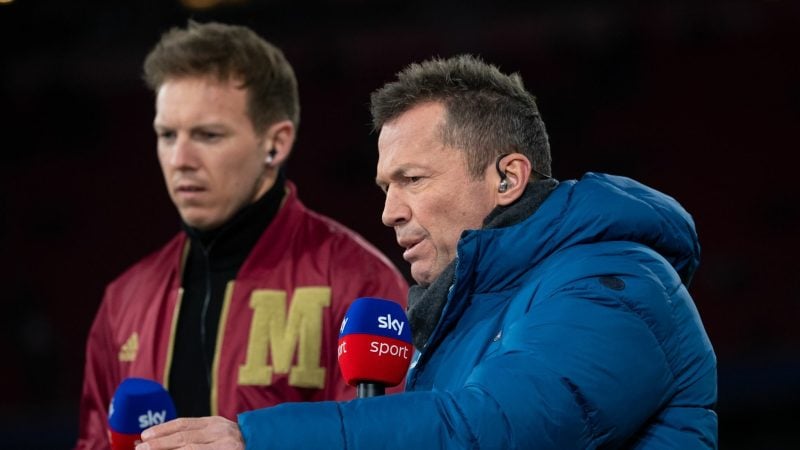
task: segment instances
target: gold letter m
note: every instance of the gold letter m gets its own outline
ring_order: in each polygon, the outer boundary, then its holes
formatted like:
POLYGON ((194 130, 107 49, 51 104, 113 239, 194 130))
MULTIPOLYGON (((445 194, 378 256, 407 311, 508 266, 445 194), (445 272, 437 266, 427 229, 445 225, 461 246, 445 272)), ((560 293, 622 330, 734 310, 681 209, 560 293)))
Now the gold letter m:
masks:
POLYGON ((277 374, 289 374, 288 385, 306 388, 323 388, 325 383, 325 368, 320 366, 323 309, 330 305, 331 291, 329 287, 304 287, 295 289, 288 315, 286 313, 286 292, 277 290, 255 290, 250 297, 250 306, 254 310, 250 331, 245 364, 240 366, 238 380, 239 385, 271 385, 273 372, 277 374), (296 349, 297 361, 296 366, 290 366, 296 349), (269 350, 273 366, 267 364, 270 358, 269 350))

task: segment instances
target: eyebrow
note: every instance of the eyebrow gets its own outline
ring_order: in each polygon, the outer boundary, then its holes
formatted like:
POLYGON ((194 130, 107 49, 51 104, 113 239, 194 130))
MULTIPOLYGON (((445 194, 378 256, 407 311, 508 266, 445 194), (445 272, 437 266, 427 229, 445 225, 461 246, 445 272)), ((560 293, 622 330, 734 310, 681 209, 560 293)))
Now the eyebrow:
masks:
MULTIPOLYGON (((207 123, 203 123, 195 125, 189 128, 190 132, 198 130, 209 129, 219 129, 226 130, 229 128, 226 124, 219 122, 211 122, 207 123)), ((162 129, 174 130, 175 127, 153 121, 153 128, 157 130, 162 129)))
MULTIPOLYGON (((402 177, 406 176, 406 173, 411 169, 416 167, 412 166, 406 164, 396 168, 392 171, 386 179, 391 180, 395 180, 402 177)), ((376 177, 375 182, 380 188, 382 184, 386 184, 381 182, 382 178, 376 177)))

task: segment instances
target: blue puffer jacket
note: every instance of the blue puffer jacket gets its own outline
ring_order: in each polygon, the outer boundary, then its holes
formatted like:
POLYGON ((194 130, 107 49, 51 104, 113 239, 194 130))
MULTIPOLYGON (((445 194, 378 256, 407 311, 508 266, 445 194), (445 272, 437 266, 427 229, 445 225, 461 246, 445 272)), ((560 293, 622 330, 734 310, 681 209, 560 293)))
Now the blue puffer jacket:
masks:
POLYGON ((529 219, 508 228, 466 231, 459 242, 456 279, 439 323, 408 376, 406 393, 347 402, 287 404, 239 415, 239 423, 248 449, 328 448, 341 449, 562 449, 609 448, 686 449, 717 447, 716 386, 716 358, 686 286, 699 261, 699 247, 692 218, 671 198, 627 178, 588 173, 580 181, 562 182, 529 219))

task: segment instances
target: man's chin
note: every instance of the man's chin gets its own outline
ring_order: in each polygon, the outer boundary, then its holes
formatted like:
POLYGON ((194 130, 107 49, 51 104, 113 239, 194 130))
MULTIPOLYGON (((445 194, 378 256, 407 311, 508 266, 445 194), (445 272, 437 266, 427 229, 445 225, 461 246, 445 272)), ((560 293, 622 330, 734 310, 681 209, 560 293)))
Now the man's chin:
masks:
POLYGON ((425 287, 429 286, 435 280, 439 273, 433 274, 430 268, 420 268, 416 270, 413 263, 411 269, 411 274, 412 278, 416 281, 419 286, 425 287))
POLYGON ((423 287, 426 287, 430 285, 430 283, 427 278, 427 277, 415 274, 412 268, 411 275, 412 279, 419 285, 423 287))
POLYGON ((181 214, 181 217, 184 223, 193 228, 203 231, 209 231, 217 228, 223 224, 219 221, 204 215, 188 214, 181 214))

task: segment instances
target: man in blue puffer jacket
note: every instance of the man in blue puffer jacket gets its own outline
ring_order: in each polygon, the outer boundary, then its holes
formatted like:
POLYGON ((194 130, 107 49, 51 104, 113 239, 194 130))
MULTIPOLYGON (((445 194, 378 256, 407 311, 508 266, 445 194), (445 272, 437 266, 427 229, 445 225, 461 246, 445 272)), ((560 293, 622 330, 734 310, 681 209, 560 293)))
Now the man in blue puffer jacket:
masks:
POLYGON ((469 55, 411 65, 371 97, 375 128, 380 131, 377 182, 386 194, 383 222, 394 229, 417 284, 410 292, 409 313, 416 352, 403 394, 345 402, 286 404, 239 415, 238 425, 221 418, 182 419, 151 429, 143 435, 150 449, 178 448, 191 442, 211 442, 217 448, 435 449, 440 448, 510 449, 641 448, 652 449, 717 448, 716 358, 687 287, 699 261, 699 246, 692 218, 675 200, 628 178, 590 173, 578 181, 556 182, 550 175, 550 153, 547 135, 535 102, 516 74, 509 76, 469 55))

